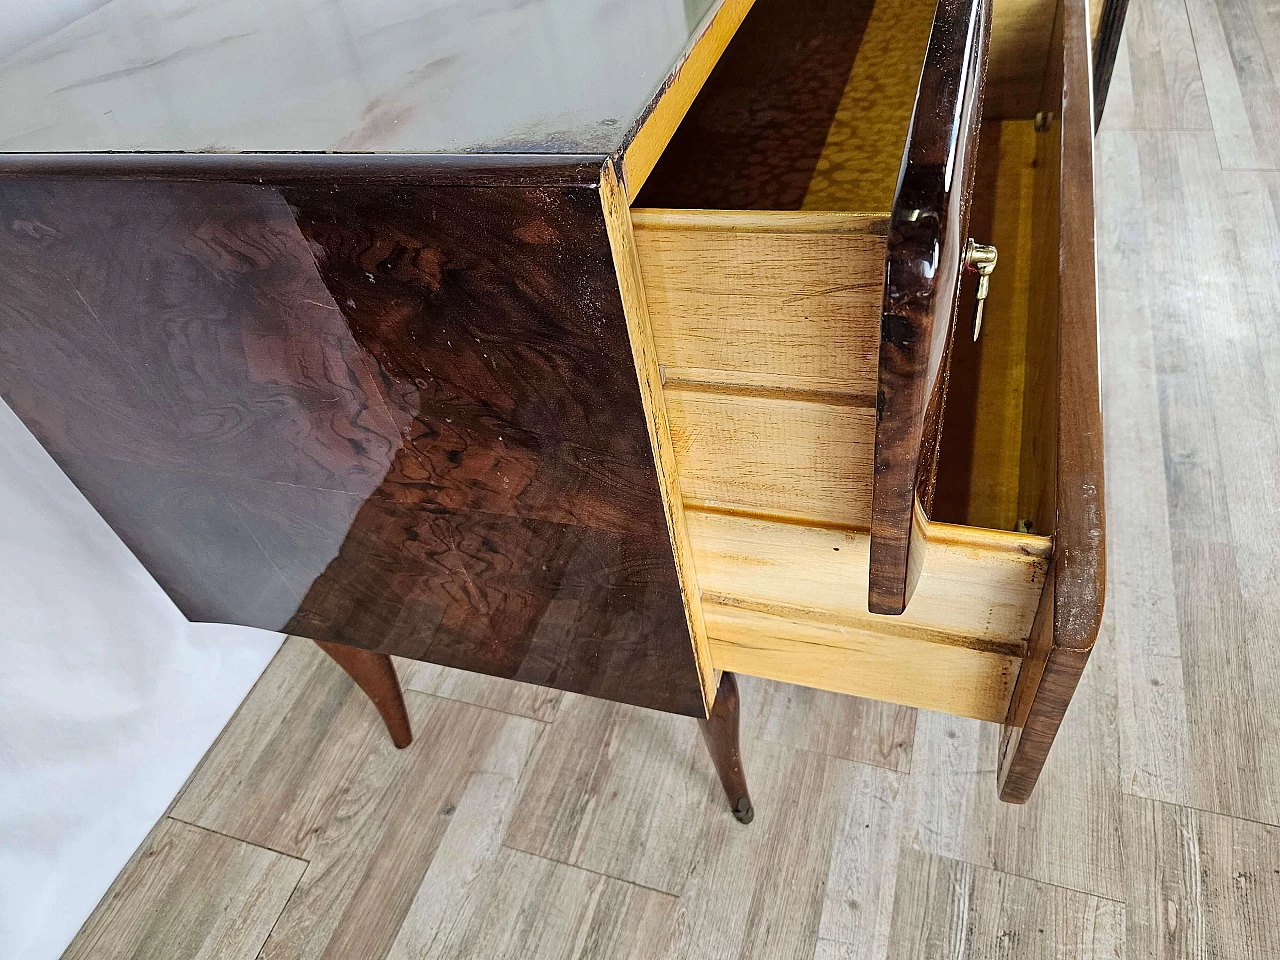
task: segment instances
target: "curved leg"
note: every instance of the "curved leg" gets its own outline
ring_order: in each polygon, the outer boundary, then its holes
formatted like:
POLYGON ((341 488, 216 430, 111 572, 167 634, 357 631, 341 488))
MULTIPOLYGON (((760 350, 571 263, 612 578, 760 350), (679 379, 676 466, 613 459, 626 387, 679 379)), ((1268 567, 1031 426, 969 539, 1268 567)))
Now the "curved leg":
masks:
POLYGON ((369 697, 384 721, 394 745, 401 750, 412 742, 412 733, 400 685, 389 656, 335 643, 313 641, 344 670, 369 697))
POLYGON ((736 680, 732 673, 723 672, 710 717, 699 722, 703 737, 711 755, 735 817, 743 824, 750 824, 755 814, 749 794, 739 746, 739 695, 736 680))

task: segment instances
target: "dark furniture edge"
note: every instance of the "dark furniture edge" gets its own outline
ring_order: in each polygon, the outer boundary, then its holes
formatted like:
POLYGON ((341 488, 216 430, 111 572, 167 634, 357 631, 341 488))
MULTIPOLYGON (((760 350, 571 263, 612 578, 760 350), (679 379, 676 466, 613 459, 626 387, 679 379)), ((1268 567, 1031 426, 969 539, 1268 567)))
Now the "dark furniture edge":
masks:
POLYGON ((1064 0, 1063 89, 1062 97, 1059 266, 1057 423, 1053 558, 1003 732, 998 777, 1001 800, 1024 803, 1033 790, 1100 629, 1105 598, 1106 566, 1103 440, 1099 374, 1091 110, 1087 12, 1084 0, 1064 0))
POLYGON ((1122 36, 1129 0, 1105 0, 1093 54, 1093 101, 1095 130, 1100 125, 1122 36))
POLYGON ((925 473, 931 485, 934 458, 926 422, 930 409, 940 410, 963 248, 986 69, 985 49, 990 37, 991 5, 987 0, 939 0, 916 98, 904 160, 889 223, 880 337, 868 596, 870 612, 897 616, 905 610, 912 590, 912 564, 914 509, 918 482, 925 473))
POLYGON ((154 180, 257 182, 276 185, 314 184, 332 180, 359 180, 370 185, 451 185, 519 187, 597 185, 605 155, 540 154, 355 154, 307 153, 0 153, 0 179, 45 179, 76 178, 154 180))

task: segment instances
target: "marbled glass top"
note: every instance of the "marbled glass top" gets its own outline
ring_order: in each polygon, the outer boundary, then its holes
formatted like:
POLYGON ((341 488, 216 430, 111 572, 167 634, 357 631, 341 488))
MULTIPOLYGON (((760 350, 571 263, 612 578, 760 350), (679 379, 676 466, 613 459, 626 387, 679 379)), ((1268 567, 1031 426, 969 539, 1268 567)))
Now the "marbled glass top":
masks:
POLYGON ((142 151, 153 152, 549 153, 598 154, 615 152, 684 54, 718 0, 106 0, 41 0, 38 14, 5 29, 23 45, 10 53, 0 44, 0 152, 142 151))

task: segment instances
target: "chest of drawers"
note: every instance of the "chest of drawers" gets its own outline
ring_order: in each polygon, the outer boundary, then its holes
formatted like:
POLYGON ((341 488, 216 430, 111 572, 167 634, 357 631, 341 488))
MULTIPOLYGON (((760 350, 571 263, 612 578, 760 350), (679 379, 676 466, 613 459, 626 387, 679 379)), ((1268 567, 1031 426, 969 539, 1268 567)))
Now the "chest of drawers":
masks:
POLYGON ((14 55, 0 69, 0 391, 189 617, 289 631, 318 641, 373 694, 399 741, 408 740, 388 655, 399 655, 700 717, 737 813, 746 790, 736 752, 734 671, 935 709, 1005 724, 1000 793, 1013 802, 1028 797, 1099 629, 1105 545, 1093 260, 1090 22, 1084 0, 915 0, 597 4, 589 0, 474 8, 390 1, 327 21, 307 4, 214 3, 184 13, 157 0, 115 0, 14 55), (979 340, 970 340, 980 250, 969 238, 999 249, 979 340))

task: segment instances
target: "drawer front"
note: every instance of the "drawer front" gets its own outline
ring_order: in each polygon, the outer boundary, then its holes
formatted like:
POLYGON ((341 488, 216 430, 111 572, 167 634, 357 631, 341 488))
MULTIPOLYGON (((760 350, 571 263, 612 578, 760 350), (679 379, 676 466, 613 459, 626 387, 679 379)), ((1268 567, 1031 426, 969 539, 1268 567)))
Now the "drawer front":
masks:
POLYGON ((940 0, 937 10, 912 120, 911 131, 889 225, 880 338, 868 607, 875 613, 900 615, 910 600, 922 561, 920 537, 912 537, 917 495, 927 509, 930 502, 946 387, 947 358, 952 333, 981 119, 991 15, 989 0, 940 0))

